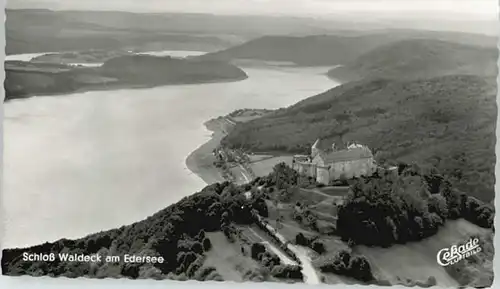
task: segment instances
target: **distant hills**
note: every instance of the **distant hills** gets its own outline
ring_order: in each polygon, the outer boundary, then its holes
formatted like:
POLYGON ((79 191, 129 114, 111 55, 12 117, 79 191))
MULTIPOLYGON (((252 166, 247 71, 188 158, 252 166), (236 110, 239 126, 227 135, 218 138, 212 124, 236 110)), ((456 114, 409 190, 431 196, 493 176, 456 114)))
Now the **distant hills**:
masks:
MULTIPOLYGON (((126 48, 148 50, 180 50, 213 51, 224 49, 267 34, 292 35, 305 35, 325 33, 329 31, 341 29, 349 25, 328 21, 303 18, 272 17, 258 16, 241 16, 177 13, 137 13, 110 11, 55 11, 36 9, 16 10, 6 9, 6 55, 13 54, 98 49, 121 49, 126 48)), ((356 25, 366 29, 367 25, 356 25)))
MULTIPOLYGON (((455 41, 462 43, 491 45, 496 46, 496 37, 477 34, 450 32, 436 32, 406 29, 390 29, 386 27, 409 27, 403 23, 397 25, 357 19, 352 19, 332 17, 326 18, 251 16, 242 16, 178 13, 137 13, 110 11, 55 11, 39 9, 11 10, 6 9, 6 54, 49 52, 95 49, 121 49, 125 48, 149 50, 191 50, 212 52, 226 49, 262 37, 274 35, 305 37, 304 41, 310 44, 293 42, 295 49, 283 43, 283 48, 294 50, 300 48, 309 49, 311 54, 326 51, 313 58, 313 64, 319 63, 320 56, 326 56, 327 63, 332 56, 324 53, 336 43, 333 36, 346 37, 366 36, 378 43, 405 38, 432 38, 455 41), (319 38, 315 40, 306 36, 323 34, 333 38, 329 40, 319 38)), ((266 37, 259 51, 242 52, 249 54, 255 53, 260 60, 273 45, 278 45, 285 40, 278 37, 276 43, 267 41, 266 37)), ((351 50, 362 52, 367 51, 357 46, 357 41, 347 41, 348 49, 339 48, 339 53, 347 53, 351 50)), ((469 25, 462 23, 465 28, 474 26, 474 22, 469 25)), ((368 45, 368 49, 374 47, 362 41, 361 45, 368 45)), ((480 27, 491 27, 486 23, 482 23, 480 27)), ((448 26, 441 22, 444 30, 448 26)))
POLYGON ((184 50, 213 51, 225 48, 242 42, 245 38, 237 37, 223 31, 200 33, 196 28, 207 26, 207 20, 199 17, 176 17, 172 15, 138 14, 123 12, 87 11, 60 11, 56 12, 48 10, 6 10, 6 55, 13 54, 98 49, 125 49, 123 48, 150 50, 184 50))
POLYGON ((50 95, 92 90, 103 90, 119 88, 147 87, 172 84, 182 84, 232 81, 244 79, 248 76, 244 71, 233 65, 221 62, 184 59, 176 59, 168 57, 159 57, 144 55, 128 55, 113 58, 105 62, 102 67, 94 68, 75 68, 64 65, 36 63, 6 62, 6 77, 5 81, 6 99, 22 98, 37 95, 50 95))
MULTIPOLYGON (((376 30, 363 32, 355 31, 338 33, 333 35, 291 36, 266 36, 252 40, 243 44, 223 50, 206 54, 200 57, 204 59, 230 60, 239 59, 255 59, 271 61, 280 61, 293 62, 300 66, 337 65, 346 65, 363 55, 377 48, 385 49, 392 44, 407 40, 410 45, 412 41, 417 44, 424 42, 437 42, 423 45, 432 45, 436 46, 438 41, 449 41, 449 45, 470 44, 482 48, 491 55, 490 50, 496 50, 496 38, 482 35, 450 32, 437 32, 406 30, 376 30)), ((411 51, 405 50, 408 54, 420 52, 415 49, 411 51)), ((436 47, 437 51, 443 47, 436 47)), ((367 59, 359 59, 364 62, 367 59)), ((448 52, 443 50, 442 54, 448 52)))
POLYGON ((402 79, 423 78, 435 76, 455 74, 496 75, 497 71, 496 61, 498 53, 496 47, 474 46, 433 39, 411 39, 383 45, 357 58, 346 63, 341 67, 333 69, 327 74, 331 77, 344 81, 356 80, 368 78, 393 78, 402 79))
POLYGON ((326 35, 304 36, 303 37, 287 36, 267 36, 256 39, 235 47, 201 56, 202 59, 230 60, 239 59, 256 59, 270 61, 280 61, 293 62, 299 65, 311 66, 320 65, 336 65, 355 58, 389 41, 393 41, 394 37, 390 35, 381 37, 378 35, 358 36, 326 35))

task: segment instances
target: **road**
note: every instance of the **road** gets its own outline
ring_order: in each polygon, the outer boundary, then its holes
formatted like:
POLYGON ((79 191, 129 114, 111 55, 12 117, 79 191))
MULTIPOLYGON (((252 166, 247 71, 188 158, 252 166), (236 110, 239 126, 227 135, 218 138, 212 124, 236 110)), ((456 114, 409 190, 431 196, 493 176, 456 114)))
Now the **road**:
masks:
POLYGON ((283 264, 290 265, 299 265, 295 261, 288 257, 283 251, 278 248, 273 244, 262 237, 254 230, 251 228, 249 228, 250 231, 261 240, 260 244, 261 243, 265 245, 278 256, 283 264))
POLYGON ((251 182, 252 178, 247 175, 250 175, 247 171, 243 166, 244 165, 239 164, 239 166, 241 170, 241 174, 242 174, 244 178, 246 183, 247 183, 251 182))
MULTIPOLYGON (((320 279, 315 269, 312 264, 307 252, 304 248, 288 244, 287 246, 299 259, 301 263, 302 271, 304 278, 304 282, 308 284, 316 285, 321 283, 320 279)), ((286 255, 283 251, 267 240, 261 236, 254 230, 251 228, 248 229, 263 242, 260 242, 264 244, 277 255, 284 264, 291 265, 299 265, 299 264, 286 255)))
POLYGON ((321 281, 316 271, 311 262, 311 260, 307 253, 307 252, 304 248, 297 246, 289 244, 288 247, 293 253, 295 253, 301 262, 302 269, 302 273, 304 277, 304 282, 308 284, 314 285, 321 284, 321 281))
POLYGON ((241 185, 247 184, 251 182, 253 179, 253 178, 249 172, 240 164, 233 166, 231 169, 232 174, 234 175, 236 184, 241 185))

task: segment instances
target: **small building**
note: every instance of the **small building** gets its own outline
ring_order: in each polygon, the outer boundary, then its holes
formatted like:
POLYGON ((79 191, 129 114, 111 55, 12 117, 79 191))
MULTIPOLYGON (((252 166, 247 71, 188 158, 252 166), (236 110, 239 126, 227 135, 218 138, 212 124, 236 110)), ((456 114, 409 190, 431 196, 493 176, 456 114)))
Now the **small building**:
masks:
POLYGON ((247 200, 251 200, 252 196, 253 196, 252 192, 248 191, 249 192, 245 192, 244 195, 247 200))
POLYGON ((314 177, 318 183, 328 184, 333 181, 343 179, 341 178, 349 179, 354 177, 371 176, 377 169, 372 152, 368 147, 358 144, 350 144, 344 149, 336 149, 335 143, 329 148, 322 147, 321 140, 317 140, 311 148, 311 152, 310 156, 300 156, 294 157, 292 167, 301 174, 314 177))

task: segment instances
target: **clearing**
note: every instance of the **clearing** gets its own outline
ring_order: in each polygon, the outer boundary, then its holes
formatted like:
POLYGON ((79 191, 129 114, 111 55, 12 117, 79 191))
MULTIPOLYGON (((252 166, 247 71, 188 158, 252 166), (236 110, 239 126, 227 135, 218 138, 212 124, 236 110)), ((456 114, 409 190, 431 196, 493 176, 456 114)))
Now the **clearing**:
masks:
POLYGON ((263 177, 268 175, 272 172, 274 167, 278 164, 283 162, 290 166, 292 165, 293 156, 286 156, 256 155, 251 156, 251 162, 250 166, 252 170, 256 177, 263 177))
POLYGON ((212 249, 206 254, 207 256, 204 266, 210 266, 216 268, 217 272, 222 276, 224 280, 241 282, 244 281, 248 271, 259 270, 261 266, 255 261, 249 257, 242 255, 241 248, 237 243, 230 243, 222 232, 217 232, 215 233, 207 233, 207 236, 210 240, 212 244, 212 249))

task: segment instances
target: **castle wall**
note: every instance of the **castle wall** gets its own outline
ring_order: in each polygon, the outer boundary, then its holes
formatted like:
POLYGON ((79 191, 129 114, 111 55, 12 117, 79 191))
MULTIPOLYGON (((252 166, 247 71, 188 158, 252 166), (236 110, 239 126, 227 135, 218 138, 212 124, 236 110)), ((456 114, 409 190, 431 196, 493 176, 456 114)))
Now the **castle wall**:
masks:
POLYGON ((328 167, 317 167, 317 174, 316 181, 323 184, 328 185, 330 181, 330 170, 329 172, 328 167))
POLYGON ((316 165, 315 165, 311 163, 295 162, 292 167, 295 171, 296 170, 299 174, 313 177, 316 177, 316 165))
MULTIPOLYGON (((300 174, 316 178, 317 183, 329 184, 332 181, 340 179, 343 177, 347 179, 364 176, 371 176, 376 170, 376 165, 374 162, 373 157, 369 158, 364 158, 347 161, 341 161, 333 163, 325 163, 325 155, 317 148, 315 144, 312 148, 312 159, 310 162, 304 159, 305 156, 295 156, 293 165, 291 166, 300 174)), ((344 159, 350 159, 343 155, 344 159)), ((343 159, 341 154, 338 158, 343 159)))
POLYGON ((331 166, 329 171, 330 175, 330 180, 339 180, 342 176, 349 179, 354 177, 367 176, 371 176, 376 168, 373 162, 373 158, 367 158, 363 159, 333 163, 331 166))

